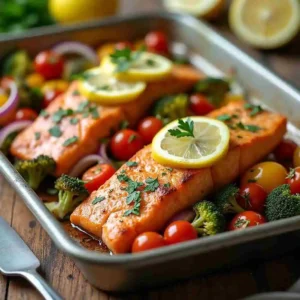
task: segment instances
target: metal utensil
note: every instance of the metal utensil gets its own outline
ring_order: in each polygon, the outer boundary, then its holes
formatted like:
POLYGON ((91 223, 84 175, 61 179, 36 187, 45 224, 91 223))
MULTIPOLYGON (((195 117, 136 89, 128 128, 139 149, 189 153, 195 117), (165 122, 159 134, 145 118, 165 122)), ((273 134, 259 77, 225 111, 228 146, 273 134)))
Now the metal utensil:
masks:
POLYGON ((63 300, 37 272, 36 269, 40 266, 40 262, 16 232, 0 217, 0 272, 6 275, 11 276, 21 276, 25 278, 32 283, 35 287, 43 296, 47 300, 63 300))

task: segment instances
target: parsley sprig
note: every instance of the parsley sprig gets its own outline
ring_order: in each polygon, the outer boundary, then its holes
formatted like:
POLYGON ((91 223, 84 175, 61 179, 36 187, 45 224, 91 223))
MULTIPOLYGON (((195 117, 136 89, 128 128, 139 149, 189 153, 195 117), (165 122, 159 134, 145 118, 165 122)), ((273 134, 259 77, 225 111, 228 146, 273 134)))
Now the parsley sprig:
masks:
POLYGON ((252 117, 264 111, 264 109, 259 105, 254 105, 250 103, 246 103, 244 106, 245 109, 247 109, 251 110, 249 114, 252 117))
POLYGON ((169 129, 168 131, 172 137, 173 136, 174 136, 178 138, 185 137, 195 137, 194 134, 194 121, 193 121, 189 118, 187 118, 186 121, 181 119, 179 120, 178 121, 178 128, 174 129, 169 129))

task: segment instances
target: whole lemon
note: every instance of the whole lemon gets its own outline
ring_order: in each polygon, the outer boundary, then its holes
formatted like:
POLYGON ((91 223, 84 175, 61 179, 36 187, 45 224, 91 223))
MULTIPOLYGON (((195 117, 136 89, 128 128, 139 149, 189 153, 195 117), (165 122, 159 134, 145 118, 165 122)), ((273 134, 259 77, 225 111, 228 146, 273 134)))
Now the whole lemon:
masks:
POLYGON ((64 24, 74 23, 77 22, 91 20, 112 15, 116 13, 118 6, 119 0, 49 0, 49 10, 53 18, 58 22, 64 24))

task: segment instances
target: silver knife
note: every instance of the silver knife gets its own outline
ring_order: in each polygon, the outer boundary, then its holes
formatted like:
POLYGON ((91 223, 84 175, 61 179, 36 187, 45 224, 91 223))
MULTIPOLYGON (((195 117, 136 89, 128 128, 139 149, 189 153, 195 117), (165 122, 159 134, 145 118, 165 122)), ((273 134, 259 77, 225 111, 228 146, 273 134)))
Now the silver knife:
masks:
POLYGON ((46 300, 62 300, 63 298, 37 273, 36 269, 40 266, 40 262, 16 232, 0 217, 0 272, 8 276, 21 276, 25 278, 32 283, 32 284, 42 295, 46 300))

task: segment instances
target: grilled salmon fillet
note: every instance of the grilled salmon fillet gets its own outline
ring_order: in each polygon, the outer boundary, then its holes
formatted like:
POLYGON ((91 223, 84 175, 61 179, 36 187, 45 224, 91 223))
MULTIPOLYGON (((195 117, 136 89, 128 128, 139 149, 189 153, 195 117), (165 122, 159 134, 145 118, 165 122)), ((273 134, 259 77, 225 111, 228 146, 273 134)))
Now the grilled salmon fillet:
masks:
POLYGON ((159 98, 165 95, 184 92, 192 88, 193 86, 203 75, 190 66, 174 66, 173 70, 169 77, 161 81, 153 82, 149 83, 145 91, 134 101, 121 106, 102 106, 90 103, 78 92, 78 82, 72 83, 66 94, 60 96, 51 103, 45 111, 46 115, 38 117, 33 124, 20 133, 14 141, 11 147, 11 151, 12 155, 20 159, 32 159, 42 154, 50 156, 56 161, 57 165, 55 176, 58 176, 64 173, 68 173, 74 164, 83 157, 89 154, 96 152, 99 147, 100 139, 106 137, 110 136, 112 131, 117 129, 121 121, 126 119, 132 124, 136 123, 149 109, 152 104, 159 98), (59 120, 59 114, 67 114, 59 120), (72 139, 75 140, 72 144, 67 145, 72 139), (73 115, 69 114, 72 109, 73 115), (56 124, 54 121, 56 117, 56 124))
POLYGON ((129 166, 125 164, 115 175, 96 191, 92 193, 88 199, 78 206, 71 216, 71 222, 103 240, 103 241, 113 253, 128 253, 136 236, 145 231, 158 231, 162 230, 170 218, 175 214, 191 206, 218 188, 233 181, 249 167, 262 159, 275 148, 282 138, 286 131, 286 118, 281 115, 264 111, 251 118, 249 111, 245 109, 243 102, 236 102, 213 112, 209 116, 214 118, 226 114, 233 117, 228 123, 231 129, 230 146, 227 156, 210 168, 196 169, 173 169, 159 164, 151 158, 151 146, 146 147, 138 152, 130 161, 136 162, 136 166, 129 166), (128 210, 132 208, 132 204, 125 203, 129 192, 125 190, 128 186, 128 178, 134 182, 141 182, 145 185, 149 182, 157 179, 158 185, 149 192, 140 191, 141 203, 139 215, 126 215, 128 210), (247 125, 258 126, 260 130, 253 132, 242 128, 247 125), (95 204, 91 203, 97 197, 101 197, 102 201, 95 204), (123 181, 125 174, 127 181, 123 181))

